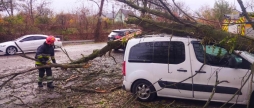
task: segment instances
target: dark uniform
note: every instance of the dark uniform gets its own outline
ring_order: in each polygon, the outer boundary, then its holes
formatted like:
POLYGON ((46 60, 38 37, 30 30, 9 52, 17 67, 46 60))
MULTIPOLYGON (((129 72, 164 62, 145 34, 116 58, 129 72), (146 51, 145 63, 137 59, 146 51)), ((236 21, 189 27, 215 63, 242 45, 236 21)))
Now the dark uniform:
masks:
MULTIPOLYGON (((50 45, 45 42, 40 46, 38 47, 35 57, 38 61, 35 62, 36 66, 42 66, 48 64, 50 64, 52 59, 53 64, 54 63, 56 63, 56 61, 54 57, 54 49, 53 45, 50 45)), ((42 83, 45 72, 46 72, 47 78, 46 76, 47 82, 47 87, 52 88, 54 88, 53 84, 52 86, 53 81, 52 72, 51 68, 42 68, 38 69, 39 71, 38 85, 39 87, 43 87, 42 83)))

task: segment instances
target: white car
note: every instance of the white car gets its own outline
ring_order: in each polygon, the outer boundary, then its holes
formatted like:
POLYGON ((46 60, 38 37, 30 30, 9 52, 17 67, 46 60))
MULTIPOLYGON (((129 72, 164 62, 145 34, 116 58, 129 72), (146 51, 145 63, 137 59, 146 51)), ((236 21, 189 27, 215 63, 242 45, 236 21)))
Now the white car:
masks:
POLYGON ((231 99, 234 94, 238 94, 228 103, 246 104, 250 102, 250 108, 254 108, 254 86, 253 79, 246 80, 251 73, 250 68, 252 63, 254 63, 254 55, 244 51, 234 51, 237 53, 230 54, 223 48, 211 45, 206 45, 206 53, 204 53, 204 47, 198 39, 179 37, 167 35, 151 35, 142 37, 134 38, 128 41, 125 52, 123 67, 123 74, 124 78, 123 83, 123 89, 131 92, 137 95, 137 98, 142 101, 152 101, 156 96, 180 98, 207 101, 210 97, 216 81, 216 72, 218 72, 218 80, 224 82, 217 85, 215 93, 211 101, 226 102, 231 99), (248 82, 240 89, 244 81, 248 82), (207 62, 203 65, 204 60, 207 62), (249 96, 251 97, 249 102, 249 96), (189 77, 194 75, 194 77, 189 77))
MULTIPOLYGON (((15 41, 19 47, 25 52, 36 51, 39 46, 43 44, 48 36, 47 35, 37 34, 32 34, 30 35, 26 35, 19 38, 15 40, 6 42, 0 43, 0 54, 14 55, 15 53, 20 52, 21 52, 19 48, 16 46, 15 41)), ((62 47, 62 43, 60 39, 61 38, 56 38, 55 44, 54 42, 55 48, 57 48, 62 47)))

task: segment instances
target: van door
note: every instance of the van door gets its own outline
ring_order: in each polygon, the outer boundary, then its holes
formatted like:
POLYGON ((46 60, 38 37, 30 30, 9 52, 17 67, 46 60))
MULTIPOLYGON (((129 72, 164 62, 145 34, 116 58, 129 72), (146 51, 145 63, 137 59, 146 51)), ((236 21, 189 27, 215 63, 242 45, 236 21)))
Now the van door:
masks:
POLYGON ((174 85, 173 84, 181 81, 187 78, 192 75, 191 71, 190 60, 189 56, 189 51, 187 42, 185 43, 182 41, 165 41, 165 37, 164 39, 163 37, 164 41, 157 41, 159 40, 154 41, 154 45, 153 50, 154 48, 153 63, 153 71, 156 78, 161 78, 161 80, 159 80, 156 88, 160 88, 161 90, 157 92, 159 96, 176 97, 192 98, 193 97, 192 86, 192 79, 189 79, 181 83, 174 85))
MULTIPOLYGON (((210 96, 211 94, 216 81, 216 72, 218 72, 218 80, 221 81, 226 81, 224 82, 219 84, 216 88, 215 93, 212 99, 212 100, 221 101, 227 101, 236 93, 243 83, 244 82, 243 77, 246 80, 248 72, 248 68, 250 67, 250 62, 248 67, 248 61, 247 61, 242 58, 242 62, 237 69, 228 67, 228 61, 226 58, 222 59, 218 59, 218 56, 212 55, 207 53, 215 53, 216 53, 216 49, 217 51, 219 50, 215 48, 211 49, 212 46, 206 46, 206 63, 201 70, 202 71, 198 71, 204 62, 204 50, 202 45, 198 42, 192 42, 192 47, 190 47, 191 52, 191 56, 192 70, 194 72, 198 72, 198 74, 194 77, 193 78, 193 84, 194 96, 196 99, 200 99, 207 100, 210 96), (208 51, 209 47, 210 48, 210 52, 208 51)), ((237 97, 239 102, 244 100, 245 97, 247 92, 247 83, 239 93, 239 97, 237 95, 232 101, 233 102, 237 101, 237 97)), ((220 50, 220 54, 227 53, 225 49, 221 48, 220 50)))

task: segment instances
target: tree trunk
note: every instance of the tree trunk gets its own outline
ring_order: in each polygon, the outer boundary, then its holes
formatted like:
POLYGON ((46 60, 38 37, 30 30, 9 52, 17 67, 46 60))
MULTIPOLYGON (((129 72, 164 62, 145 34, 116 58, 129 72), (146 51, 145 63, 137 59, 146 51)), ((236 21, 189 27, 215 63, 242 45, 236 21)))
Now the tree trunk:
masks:
POLYGON ((98 15, 98 19, 96 27, 94 34, 95 40, 95 42, 99 42, 100 41, 101 33, 101 21, 102 23, 101 19, 102 21, 101 17, 104 3, 104 0, 101 0, 100 10, 99 11, 98 15))
POLYGON ((137 31, 135 32, 134 32, 123 37, 117 40, 108 42, 107 45, 102 48, 103 49, 98 50, 94 50, 93 53, 87 56, 76 60, 71 63, 72 64, 86 63, 87 62, 94 59, 94 58, 103 56, 104 55, 108 52, 109 52, 109 56, 112 49, 114 49, 118 48, 118 47, 124 43, 128 42, 127 41, 135 36, 137 36, 141 34, 141 31, 137 31))

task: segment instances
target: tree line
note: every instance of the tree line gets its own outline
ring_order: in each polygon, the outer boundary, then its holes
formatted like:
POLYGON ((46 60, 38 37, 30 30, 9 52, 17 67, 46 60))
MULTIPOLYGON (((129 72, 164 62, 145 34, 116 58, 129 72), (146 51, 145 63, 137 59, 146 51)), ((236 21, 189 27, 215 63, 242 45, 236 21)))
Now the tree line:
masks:
MULTIPOLYGON (((81 7, 75 11, 70 13, 55 13, 48 7, 51 3, 45 0, 39 2, 36 0, 0 0, 0 11, 8 15, 0 16, 0 42, 11 40, 27 34, 40 34, 57 35, 65 40, 86 39, 94 39, 94 34, 98 27, 98 22, 100 23, 100 28, 103 30, 99 30, 99 35, 104 35, 99 37, 102 41, 106 39, 106 35, 113 29, 124 28, 131 27, 126 24, 114 22, 113 20, 103 19, 99 22, 98 17, 102 15, 92 12, 87 8, 81 7)), ((232 12, 235 8, 235 6, 224 0, 217 0, 214 5, 214 7, 210 7, 206 5, 203 6, 197 11, 192 12, 188 5, 183 2, 174 2, 177 4, 169 3, 165 4, 170 8, 172 12, 175 16, 187 19, 191 17, 185 16, 188 14, 197 21, 204 24, 208 24, 214 26, 212 27, 221 28, 222 22, 224 18, 224 14, 228 14, 232 12), (177 6, 182 8, 175 7, 177 6)), ((159 6, 158 7, 159 1, 155 0, 129 0, 138 6, 142 6, 146 8, 163 11, 165 11, 163 7, 159 6)), ((141 16, 155 18, 148 14, 145 10, 141 10, 140 13, 141 16)), ((164 20, 160 17, 155 20, 164 20)), ((252 2, 248 2, 250 7, 252 2)), ((103 4, 99 5, 103 7, 103 4)))

